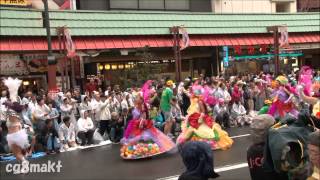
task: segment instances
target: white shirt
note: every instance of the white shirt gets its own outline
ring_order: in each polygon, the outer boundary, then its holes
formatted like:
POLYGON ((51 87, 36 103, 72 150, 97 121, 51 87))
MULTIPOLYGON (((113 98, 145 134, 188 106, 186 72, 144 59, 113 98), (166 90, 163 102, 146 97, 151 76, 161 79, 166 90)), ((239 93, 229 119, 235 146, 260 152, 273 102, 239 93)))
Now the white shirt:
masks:
POLYGON ((234 103, 232 107, 232 111, 234 115, 245 115, 246 114, 246 110, 245 110, 244 106, 239 103, 239 104, 234 103))
POLYGON ((87 117, 86 119, 82 118, 80 118, 77 122, 78 127, 78 131, 87 132, 89 130, 94 128, 93 122, 92 122, 91 118, 87 117))
POLYGON ((34 112, 35 109, 37 105, 38 105, 36 101, 35 102, 31 101, 28 103, 28 107, 32 113, 33 112, 34 112))
POLYGON ((102 102, 101 100, 97 101, 96 99, 92 99, 90 104, 93 112, 92 112, 94 115, 94 120, 99 121, 100 119, 100 110, 101 102, 102 102))
POLYGON ((35 118, 39 120, 45 120, 48 118, 46 117, 50 112, 50 108, 45 104, 41 106, 37 104, 35 108, 33 113, 34 113, 35 118))
POLYGON ((126 99, 123 99, 121 102, 121 108, 124 109, 129 109, 129 107, 128 103, 126 99))
POLYGON ((63 123, 62 122, 59 128, 59 131, 58 132, 60 141, 64 140, 68 142, 76 141, 75 140, 75 128, 73 124, 71 122, 69 127, 68 127, 63 123))
POLYGON ((111 120, 111 113, 109 108, 110 104, 109 105, 108 101, 104 101, 106 102, 101 102, 100 105, 99 109, 100 108, 99 112, 100 116, 99 120, 111 120))

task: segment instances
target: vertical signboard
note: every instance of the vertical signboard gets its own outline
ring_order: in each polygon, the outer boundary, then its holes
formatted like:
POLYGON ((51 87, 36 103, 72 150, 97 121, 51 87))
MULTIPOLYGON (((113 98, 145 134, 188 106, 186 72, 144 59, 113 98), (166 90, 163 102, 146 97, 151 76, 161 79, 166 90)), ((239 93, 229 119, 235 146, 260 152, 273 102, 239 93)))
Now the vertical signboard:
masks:
POLYGON ((223 65, 224 67, 228 67, 229 65, 229 57, 228 50, 228 46, 223 46, 223 65))

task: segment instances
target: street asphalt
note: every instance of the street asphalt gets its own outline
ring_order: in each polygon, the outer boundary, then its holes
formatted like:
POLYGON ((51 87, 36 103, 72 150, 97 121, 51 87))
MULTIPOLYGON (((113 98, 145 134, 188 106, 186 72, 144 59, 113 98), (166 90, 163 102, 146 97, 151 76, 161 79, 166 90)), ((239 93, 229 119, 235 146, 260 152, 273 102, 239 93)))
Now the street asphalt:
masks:
MULTIPOLYGON (((0 180, 36 180, 38 179, 45 180, 53 179, 58 180, 71 180, 75 179, 79 180, 84 179, 92 180, 96 179, 115 180, 153 180, 157 179, 166 180, 172 180, 177 179, 178 175, 184 171, 184 166, 179 154, 175 149, 171 152, 147 159, 135 160, 122 160, 119 154, 120 144, 113 144, 92 148, 61 153, 60 154, 50 155, 37 159, 30 160, 30 163, 47 163, 49 159, 53 162, 61 161, 62 167, 60 173, 32 173, 16 175, 15 174, 6 172, 6 163, 1 163, 0 174, 0 180)), ((234 143, 231 149, 224 151, 220 150, 214 151, 214 162, 215 168, 219 171, 220 177, 216 180, 250 180, 249 170, 245 163, 246 163, 246 151, 250 144, 249 127, 243 127, 241 128, 235 127, 228 130, 230 136, 234 138, 234 143)))

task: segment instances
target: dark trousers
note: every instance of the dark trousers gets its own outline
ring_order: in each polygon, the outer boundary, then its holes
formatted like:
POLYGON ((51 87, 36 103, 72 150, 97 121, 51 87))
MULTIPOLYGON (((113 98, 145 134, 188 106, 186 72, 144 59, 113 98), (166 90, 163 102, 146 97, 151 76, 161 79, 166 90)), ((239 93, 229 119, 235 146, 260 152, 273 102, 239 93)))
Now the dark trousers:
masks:
POLYGON ((94 130, 89 130, 86 132, 82 131, 78 132, 78 136, 81 140, 81 146, 83 146, 87 144, 93 144, 93 138, 94 130))
POLYGON ((99 128, 98 132, 102 135, 100 136, 103 136, 106 130, 109 137, 110 134, 110 128, 111 130, 110 126, 110 122, 109 124, 110 120, 101 120, 99 124, 99 128))
POLYGON ((123 136, 123 126, 117 123, 115 123, 113 122, 110 126, 111 130, 110 135, 110 140, 114 142, 119 142, 123 136))
POLYGON ((225 112, 226 113, 218 114, 216 117, 216 122, 220 124, 220 125, 225 127, 226 128, 230 128, 230 121, 229 114, 225 112))

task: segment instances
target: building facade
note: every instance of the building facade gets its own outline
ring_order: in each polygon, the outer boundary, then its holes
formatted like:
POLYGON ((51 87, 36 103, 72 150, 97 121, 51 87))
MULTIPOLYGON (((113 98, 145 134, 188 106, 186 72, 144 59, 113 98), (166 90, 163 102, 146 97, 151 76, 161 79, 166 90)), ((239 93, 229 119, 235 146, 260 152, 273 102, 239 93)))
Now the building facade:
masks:
POLYGON ((212 0, 212 9, 214 13, 293 13, 297 12, 297 5, 296 0, 212 0))
POLYGON ((178 11, 201 12, 212 12, 211 5, 211 0, 89 0, 91 1, 85 0, 77 0, 77 9, 82 10, 141 10, 164 11, 178 11))
POLYGON ((320 1, 318 0, 297 0, 297 10, 300 12, 319 12, 320 10, 320 1))
POLYGON ((292 13, 297 12, 297 4, 296 0, 89 0, 91 1, 83 0, 77 0, 77 9, 82 10, 141 10, 164 11, 178 11, 201 12, 226 13, 292 13))
MULTIPOLYGON (((53 37, 52 46, 58 60, 57 71, 58 82, 65 77, 68 79, 63 82, 73 82, 72 84, 80 85, 85 82, 87 78, 98 77, 107 84, 111 84, 128 81, 135 82, 149 77, 145 74, 152 74, 157 78, 175 78, 175 58, 173 48, 173 36, 169 29, 174 26, 183 26, 189 35, 190 41, 189 46, 181 52, 182 66, 182 77, 204 74, 208 76, 220 74, 223 69, 229 74, 256 72, 263 70, 264 66, 268 71, 272 70, 273 48, 273 34, 267 31, 267 26, 281 25, 286 24, 289 32, 289 42, 292 48, 292 52, 281 52, 281 62, 285 68, 305 63, 317 68, 320 45, 319 12, 309 13, 255 14, 224 14, 181 12, 139 11, 50 11, 51 33, 53 37), (58 27, 67 27, 74 42, 77 58, 69 59, 61 55, 57 33, 58 27), (228 50, 228 56, 225 56, 224 49, 228 50), (69 70, 64 71, 66 64, 69 70)), ((1 12, 0 20, 1 24, 0 45, 1 76, 19 75, 30 79, 28 84, 37 84, 41 75, 48 78, 45 71, 46 58, 42 56, 47 54, 46 31, 43 24, 42 11, 38 10, 6 8, 0 8, 1 12), (20 71, 12 71, 8 69, 15 69, 20 71), (11 64, 14 61, 18 63, 11 64)))

